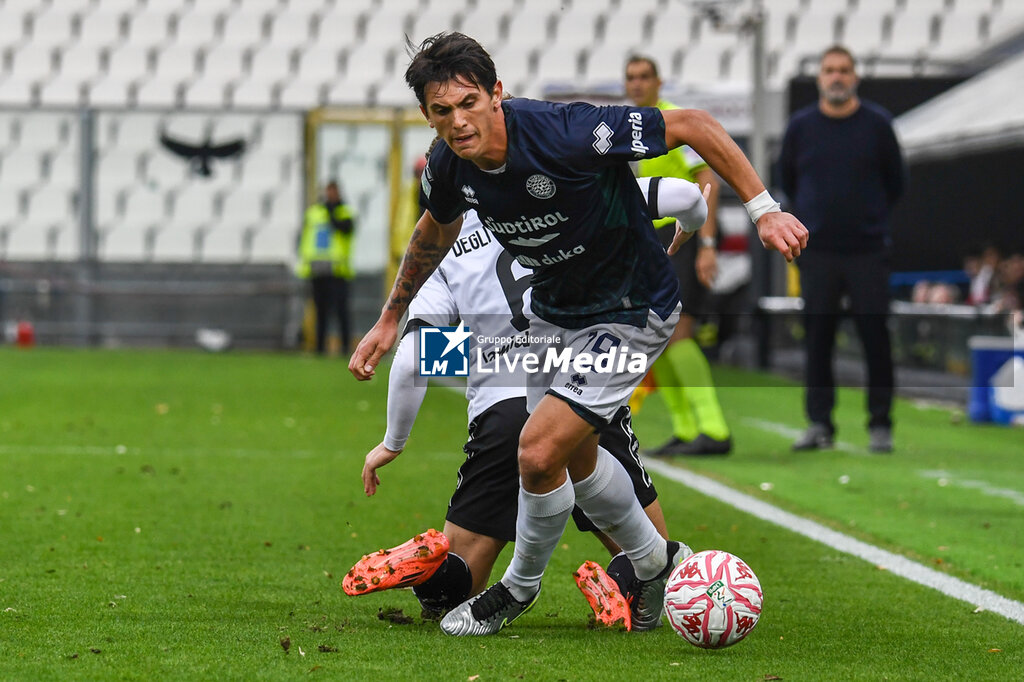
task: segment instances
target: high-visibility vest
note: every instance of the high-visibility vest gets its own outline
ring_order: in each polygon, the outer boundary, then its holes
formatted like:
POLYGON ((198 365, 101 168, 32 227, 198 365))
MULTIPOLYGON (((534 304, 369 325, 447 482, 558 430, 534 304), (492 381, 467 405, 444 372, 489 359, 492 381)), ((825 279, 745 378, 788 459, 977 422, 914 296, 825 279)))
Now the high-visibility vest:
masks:
MULTIPOLYGON (((643 159, 639 161, 638 173, 639 177, 670 177, 679 178, 692 182, 696 182, 696 173, 708 166, 689 146, 683 146, 672 150, 662 156, 650 159, 643 159)), ((665 218, 654 221, 654 225, 659 228, 668 225, 674 225, 675 218, 665 218)), ((679 108, 664 100, 658 100, 657 107, 663 111, 679 108)))
MULTIPOLYGON (((354 274, 351 264, 351 253, 352 233, 344 234, 335 229, 326 206, 322 202, 309 207, 305 214, 304 225, 299 246, 299 262, 296 268, 296 274, 302 278, 309 278, 312 274, 328 273, 350 280, 354 274)), ((334 209, 335 220, 353 219, 353 213, 346 204, 342 203, 334 209)))

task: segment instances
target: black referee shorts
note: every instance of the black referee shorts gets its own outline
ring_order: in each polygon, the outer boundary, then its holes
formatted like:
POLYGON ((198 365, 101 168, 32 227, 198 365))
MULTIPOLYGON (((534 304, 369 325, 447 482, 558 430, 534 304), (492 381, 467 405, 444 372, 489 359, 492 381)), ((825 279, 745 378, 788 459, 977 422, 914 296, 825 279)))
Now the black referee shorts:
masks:
MULTIPOLYGON (((697 318, 704 310, 704 303, 709 290, 701 284, 696 273, 696 259, 700 241, 700 235, 694 235, 683 245, 677 253, 669 257, 680 284, 680 295, 682 306, 682 314, 697 318)), ((675 225, 667 225, 656 230, 660 241, 666 250, 671 243, 675 233, 675 225)))
MULTIPOLYGON (((486 410, 470 423, 468 440, 464 447, 467 458, 460 468, 455 491, 450 500, 446 520, 477 534, 505 541, 514 541, 518 501, 519 477, 517 456, 519 435, 528 416, 525 398, 514 398, 497 403, 486 410)), ((600 443, 622 463, 631 478, 638 499, 644 508, 657 499, 656 490, 640 459, 638 442, 632 430, 629 408, 624 406, 600 434, 600 443)), ((573 517, 579 529, 585 531, 597 530, 595 526, 578 508, 574 508, 573 517)))

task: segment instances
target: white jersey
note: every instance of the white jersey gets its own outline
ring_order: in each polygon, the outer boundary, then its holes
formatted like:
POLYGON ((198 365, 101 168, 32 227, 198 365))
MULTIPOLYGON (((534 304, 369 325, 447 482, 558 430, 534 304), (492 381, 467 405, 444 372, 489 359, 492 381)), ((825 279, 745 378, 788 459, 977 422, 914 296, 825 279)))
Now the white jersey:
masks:
MULTIPOLYGON (((510 340, 527 337, 531 271, 517 262, 482 225, 475 211, 465 212, 460 234, 450 251, 410 304, 409 319, 421 321, 434 326, 456 324, 461 319, 473 334, 470 338, 470 357, 475 359, 480 352, 485 358, 502 351, 510 340)), ((506 399, 525 396, 526 377, 521 373, 486 373, 470 371, 467 382, 468 417, 470 421, 492 405, 506 399)))
MULTIPOLYGON (((460 234, 452 248, 410 303, 407 332, 422 326, 456 326, 460 320, 470 329, 470 358, 477 358, 479 349, 485 359, 507 350, 507 343, 494 344, 491 340, 523 339, 523 347, 529 334, 530 292, 529 284, 531 273, 500 245, 482 224, 474 210, 464 213, 460 234)), ((384 445, 391 450, 403 450, 426 391, 425 382, 418 379, 414 334, 405 333, 396 352, 389 377, 387 424, 384 445)), ((707 214, 706 204, 694 184, 673 178, 639 178, 638 182, 650 206, 652 217, 674 216, 690 232, 702 226, 707 214), (650 190, 652 184, 660 189, 650 190)), ((526 398, 527 376, 521 369, 513 372, 489 373, 469 371, 466 392, 469 422, 494 404, 510 398, 526 398)))

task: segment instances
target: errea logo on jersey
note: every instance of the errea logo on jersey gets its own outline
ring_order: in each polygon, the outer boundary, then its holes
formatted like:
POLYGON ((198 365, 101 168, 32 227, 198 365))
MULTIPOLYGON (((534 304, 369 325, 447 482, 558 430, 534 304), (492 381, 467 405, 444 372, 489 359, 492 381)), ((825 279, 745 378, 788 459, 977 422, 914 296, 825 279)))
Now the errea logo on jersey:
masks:
POLYGON ((612 146, 611 140, 613 133, 612 129, 603 121, 593 130, 593 135, 595 136, 595 140, 592 145, 597 152, 602 155, 606 154, 612 146))
POLYGON ((648 151, 649 147, 643 144, 643 120, 640 112, 630 112, 628 116, 631 126, 631 140, 630 147, 634 152, 634 156, 638 159, 645 158, 648 151))
POLYGON ((420 327, 419 332, 419 376, 432 377, 467 377, 469 373, 469 340, 473 333, 461 322, 458 327, 420 327))
POLYGON ((470 204, 479 205, 479 201, 475 197, 476 193, 474 189, 467 184, 462 186, 461 191, 463 192, 465 200, 470 204))

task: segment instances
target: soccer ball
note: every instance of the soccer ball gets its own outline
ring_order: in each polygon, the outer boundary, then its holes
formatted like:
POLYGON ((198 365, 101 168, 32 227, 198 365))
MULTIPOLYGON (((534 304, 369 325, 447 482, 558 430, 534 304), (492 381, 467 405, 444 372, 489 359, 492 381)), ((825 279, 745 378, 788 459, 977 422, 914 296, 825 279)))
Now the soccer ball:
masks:
POLYGON ((664 609, 670 623, 679 635, 695 646, 712 649, 728 647, 742 640, 756 626, 762 610, 762 590, 758 579, 746 563, 736 556, 724 551, 709 550, 694 554, 674 568, 666 584, 664 609))

